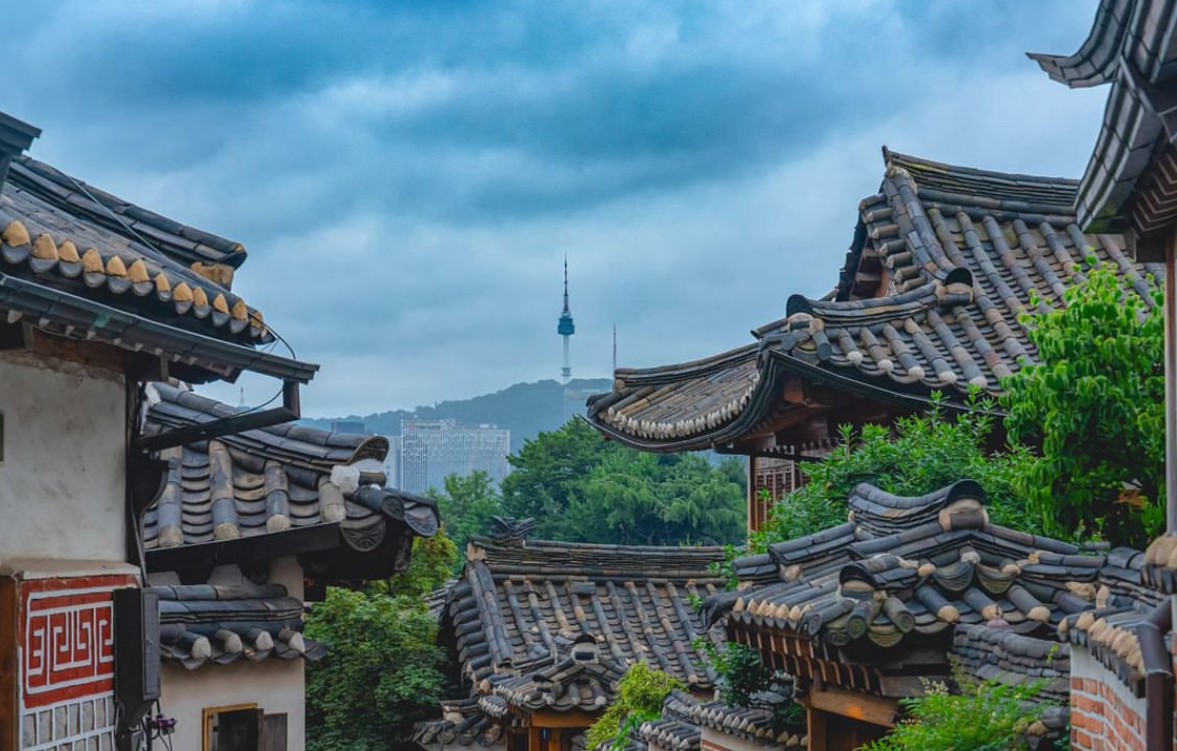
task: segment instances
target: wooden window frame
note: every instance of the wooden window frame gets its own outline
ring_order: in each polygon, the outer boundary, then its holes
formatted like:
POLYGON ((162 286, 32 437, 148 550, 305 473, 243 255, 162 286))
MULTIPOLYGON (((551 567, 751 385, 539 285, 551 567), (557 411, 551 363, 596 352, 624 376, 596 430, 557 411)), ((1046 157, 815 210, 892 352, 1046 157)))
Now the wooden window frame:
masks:
POLYGON ((202 751, 212 751, 212 724, 214 719, 218 714, 236 711, 251 710, 256 710, 260 708, 257 703, 245 703, 241 704, 212 707, 202 709, 202 751))

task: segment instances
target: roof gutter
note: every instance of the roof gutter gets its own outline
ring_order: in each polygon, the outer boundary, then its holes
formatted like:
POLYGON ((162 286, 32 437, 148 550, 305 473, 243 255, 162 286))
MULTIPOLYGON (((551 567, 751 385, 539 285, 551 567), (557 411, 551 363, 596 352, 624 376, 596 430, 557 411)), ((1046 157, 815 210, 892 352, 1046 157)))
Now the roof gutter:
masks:
POLYGON ((100 334, 116 346, 133 351, 154 351, 162 355, 165 351, 177 359, 205 360, 227 366, 230 370, 249 371, 289 381, 307 383, 313 378, 320 366, 258 351, 254 348, 222 340, 162 323, 61 290, 51 288, 0 272, 0 305, 19 314, 30 316, 34 323, 40 318, 50 316, 59 320, 70 321, 70 328, 77 329, 89 336, 100 334))
POLYGON ((1145 693, 1146 707, 1145 730, 1145 744, 1147 749, 1159 749, 1172 748, 1174 728, 1174 680, 1171 655, 1165 645, 1165 634, 1172 629, 1172 598, 1165 598, 1137 628, 1145 670, 1145 693))

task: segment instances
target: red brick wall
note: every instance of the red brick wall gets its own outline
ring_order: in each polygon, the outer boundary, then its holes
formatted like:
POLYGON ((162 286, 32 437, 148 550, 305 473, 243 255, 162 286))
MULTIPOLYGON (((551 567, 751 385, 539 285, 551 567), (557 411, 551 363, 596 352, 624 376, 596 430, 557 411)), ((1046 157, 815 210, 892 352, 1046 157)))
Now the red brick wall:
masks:
POLYGON ((1143 699, 1137 699, 1107 670, 1104 676, 1084 677, 1071 674, 1071 743, 1074 751, 1145 751, 1144 734, 1143 699))

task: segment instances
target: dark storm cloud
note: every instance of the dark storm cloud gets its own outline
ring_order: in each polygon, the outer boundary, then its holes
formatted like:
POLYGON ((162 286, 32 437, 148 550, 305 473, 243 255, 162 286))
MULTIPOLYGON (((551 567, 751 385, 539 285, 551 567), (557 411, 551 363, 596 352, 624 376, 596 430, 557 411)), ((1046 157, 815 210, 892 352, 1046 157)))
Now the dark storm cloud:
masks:
POLYGON ((623 361, 637 365, 688 359, 745 341, 748 328, 778 316, 788 293, 821 294, 829 286, 851 232, 857 200, 878 186, 881 143, 936 158, 1002 169, 1079 174, 1098 123, 1101 92, 1074 93, 1048 83, 1021 54, 1027 49, 1068 52, 1079 44, 1090 22, 1093 3, 847 2, 502 2, 103 2, 22 3, 6 46, 5 109, 46 129, 32 153, 103 187, 194 224, 242 240, 252 251, 237 286, 305 356, 325 366, 305 402, 312 412, 357 412, 477 393, 555 372, 559 264, 564 252, 572 256, 578 373, 607 371, 610 326, 621 325, 623 361))

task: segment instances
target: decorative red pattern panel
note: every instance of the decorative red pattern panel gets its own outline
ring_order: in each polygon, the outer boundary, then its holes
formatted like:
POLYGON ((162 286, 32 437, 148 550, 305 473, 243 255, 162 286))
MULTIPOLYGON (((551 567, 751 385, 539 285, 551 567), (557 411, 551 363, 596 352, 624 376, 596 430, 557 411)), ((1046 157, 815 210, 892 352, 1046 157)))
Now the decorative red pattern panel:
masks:
POLYGON ((108 693, 113 690, 114 662, 114 631, 112 594, 113 589, 137 585, 133 577, 120 575, 65 579, 48 579, 23 582, 21 588, 20 640, 21 648, 21 692, 25 709, 47 706, 68 700, 108 693))

